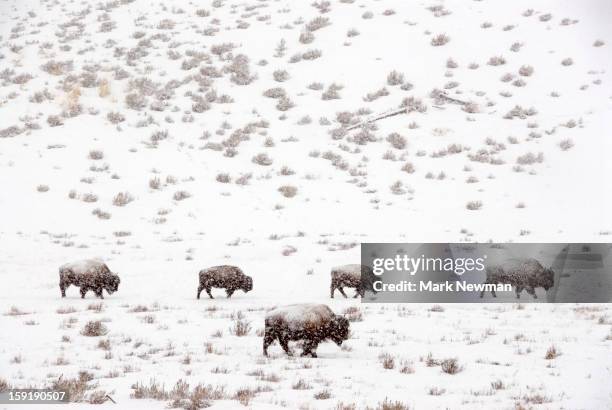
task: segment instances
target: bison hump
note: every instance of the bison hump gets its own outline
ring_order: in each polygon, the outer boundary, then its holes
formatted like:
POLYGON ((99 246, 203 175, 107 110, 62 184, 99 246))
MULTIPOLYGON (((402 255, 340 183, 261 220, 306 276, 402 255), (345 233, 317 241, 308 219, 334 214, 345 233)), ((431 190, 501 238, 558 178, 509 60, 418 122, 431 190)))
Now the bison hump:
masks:
POLYGON ((530 258, 525 259, 515 258, 507 259, 498 266, 508 273, 515 272, 532 273, 536 273, 543 270, 543 266, 536 259, 530 258))
POLYGON ((332 275, 345 274, 352 275, 350 276, 360 277, 362 272, 362 265, 358 264, 350 264, 346 265, 339 266, 332 268, 332 275))
POLYGON ((97 271, 104 272, 109 272, 109 270, 105 263, 100 259, 84 259, 62 265, 60 268, 61 271, 68 270, 78 274, 97 271))
POLYGON ((200 271, 200 274, 214 274, 222 276, 233 275, 243 272, 238 267, 230 265, 218 265, 220 266, 215 266, 204 269, 200 271))
POLYGON ((270 320, 274 321, 279 319, 287 323, 290 329, 301 329, 314 326, 317 327, 322 324, 328 322, 334 317, 334 313, 327 305, 321 304, 295 304, 277 308, 267 313, 266 320, 270 320))

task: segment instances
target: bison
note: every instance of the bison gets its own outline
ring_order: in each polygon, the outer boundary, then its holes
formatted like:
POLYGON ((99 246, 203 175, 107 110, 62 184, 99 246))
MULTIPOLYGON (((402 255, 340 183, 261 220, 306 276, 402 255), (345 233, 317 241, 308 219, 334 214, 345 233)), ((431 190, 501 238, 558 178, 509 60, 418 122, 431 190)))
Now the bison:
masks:
POLYGON ((201 292, 205 289, 210 298, 213 299, 211 292, 211 288, 225 288, 227 297, 230 298, 235 291, 239 289, 244 291, 246 293, 253 289, 253 282, 251 277, 244 274, 242 270, 236 266, 222 265, 220 266, 216 266, 201 270, 199 273, 199 286, 197 292, 197 299, 200 299, 201 292))
MULTIPOLYGON (((520 298, 520 293, 524 289, 535 298, 537 298, 535 291, 536 287, 542 287, 547 291, 554 286, 554 273, 552 269, 543 267, 537 260, 530 258, 528 259, 511 259, 500 265, 487 266, 486 271, 486 279, 485 284, 509 284, 515 287, 516 295, 517 299, 520 298)), ((492 288, 491 292, 493 297, 497 297, 495 292, 492 288)), ((480 297, 484 296, 485 291, 482 290, 480 297)))
POLYGON ((337 288, 346 299, 347 296, 342 287, 351 287, 357 289, 354 298, 358 296, 363 297, 366 290, 370 290, 374 293, 373 284, 376 279, 370 267, 358 264, 350 264, 332 268, 331 273, 331 298, 334 298, 334 293, 337 288))
POLYGON ((339 346, 349 337, 349 320, 341 315, 335 315, 329 307, 323 304, 295 304, 271 310, 265 317, 265 331, 263 345, 263 352, 266 357, 268 348, 277 338, 286 355, 293 356, 288 345, 289 341, 304 340, 302 356, 311 355, 313 359, 317 357, 316 350, 318 344, 329 338, 339 346))
POLYGON ((59 274, 60 280, 59 284, 62 298, 66 296, 66 290, 71 284, 80 288, 81 298, 85 298, 86 293, 90 290, 94 291, 97 297, 103 299, 103 290, 107 291, 109 295, 117 291, 120 283, 120 279, 118 275, 110 271, 107 265, 100 260, 94 259, 86 259, 62 265, 59 269, 59 274))

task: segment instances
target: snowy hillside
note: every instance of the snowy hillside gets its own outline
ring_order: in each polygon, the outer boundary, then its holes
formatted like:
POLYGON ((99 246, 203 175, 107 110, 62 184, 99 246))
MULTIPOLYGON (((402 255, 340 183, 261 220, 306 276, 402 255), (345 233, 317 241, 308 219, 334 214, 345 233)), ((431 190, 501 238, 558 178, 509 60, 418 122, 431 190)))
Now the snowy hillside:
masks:
POLYGON ((309 2, 253 0, 147 2, 143 0, 85 2, 0 0, 0 387, 49 386, 61 376, 84 390, 78 408, 97 402, 112 406, 107 394, 122 408, 198 407, 206 401, 215 408, 235 408, 238 402, 252 408, 610 408, 612 395, 603 383, 612 373, 612 309, 606 305, 361 305, 357 299, 329 299, 329 269, 336 264, 358 263, 360 242, 608 242, 611 232, 610 152, 612 4, 605 1, 392 1, 338 0, 309 2), (276 343, 266 359, 261 350, 265 310, 296 301, 323 303, 351 318, 351 337, 341 349, 332 343, 321 344, 318 358, 287 358, 276 343), (81 298, 73 286, 61 300, 57 268, 68 261, 99 256, 121 277, 120 291, 101 300, 81 298), (199 269, 220 264, 238 265, 253 278, 254 291, 227 299, 219 289, 214 300, 195 300, 199 269), (82 334, 88 321, 99 321, 107 330, 89 338, 82 334))

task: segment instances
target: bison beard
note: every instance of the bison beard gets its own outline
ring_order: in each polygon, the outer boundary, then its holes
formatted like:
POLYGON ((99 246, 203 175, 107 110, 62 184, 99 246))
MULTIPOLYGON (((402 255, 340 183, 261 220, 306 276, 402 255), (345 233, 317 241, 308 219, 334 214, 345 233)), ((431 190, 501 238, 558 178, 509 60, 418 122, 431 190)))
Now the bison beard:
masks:
POLYGON ((349 328, 349 321, 343 317, 335 314, 326 305, 293 305, 273 311, 266 317, 263 350, 264 356, 268 355, 267 349, 276 339, 288 356, 293 355, 288 346, 289 341, 304 340, 302 356, 311 355, 313 359, 317 357, 316 350, 320 342, 330 339, 340 346, 344 340, 348 340, 349 328), (295 313, 296 309, 302 317, 296 317, 295 313))

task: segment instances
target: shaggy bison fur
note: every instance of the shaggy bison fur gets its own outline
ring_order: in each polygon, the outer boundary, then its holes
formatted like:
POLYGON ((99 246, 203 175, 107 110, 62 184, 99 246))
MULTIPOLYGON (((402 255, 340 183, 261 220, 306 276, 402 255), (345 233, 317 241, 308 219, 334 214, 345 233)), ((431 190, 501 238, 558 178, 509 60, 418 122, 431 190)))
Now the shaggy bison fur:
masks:
POLYGON ((292 355, 288 345, 289 341, 303 340, 303 349, 302 356, 311 355, 313 359, 317 357, 316 350, 318 344, 329 338, 339 346, 349 337, 349 320, 341 315, 335 315, 329 307, 323 304, 297 304, 275 309, 267 313, 265 320, 265 331, 263 345, 263 354, 267 356, 267 349, 277 339, 285 352, 290 356, 292 355))
POLYGON ((197 292, 197 298, 200 299, 201 292, 205 289, 210 298, 213 299, 211 292, 211 288, 225 288, 227 296, 229 299, 235 291, 240 289, 247 293, 253 289, 253 282, 251 277, 244 274, 242 270, 236 266, 222 265, 204 269, 199 272, 199 286, 197 292))
MULTIPOLYGON (((536 287, 543 287, 546 291, 553 287, 554 283, 554 273, 552 269, 543 267, 537 260, 530 258, 528 259, 514 259, 507 261, 501 265, 488 266, 486 270, 486 284, 509 284, 515 287, 516 297, 520 299, 520 293, 524 289, 535 298, 537 298, 535 291, 536 287)), ((491 290, 493 297, 497 297, 495 291, 491 290)), ((480 297, 482 298, 486 292, 482 291, 480 297)))
POLYGON ((71 284, 80 288, 81 298, 84 298, 87 292, 93 290, 96 296, 103 299, 103 289, 111 294, 117 291, 120 283, 120 279, 118 275, 110 271, 106 264, 99 260, 93 259, 88 259, 62 265, 59 269, 60 287, 62 297, 66 297, 66 290, 71 284))
POLYGON ((366 290, 374 292, 373 285, 376 278, 369 266, 357 264, 350 264, 332 268, 331 273, 331 298, 334 298, 334 293, 337 288, 346 299, 347 296, 342 287, 350 287, 356 289, 355 298, 359 296, 363 297, 366 290))

